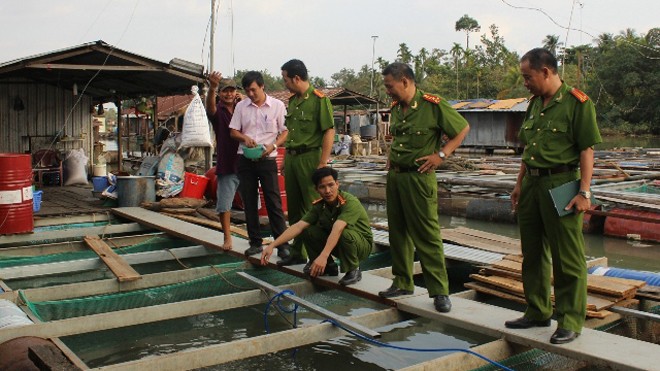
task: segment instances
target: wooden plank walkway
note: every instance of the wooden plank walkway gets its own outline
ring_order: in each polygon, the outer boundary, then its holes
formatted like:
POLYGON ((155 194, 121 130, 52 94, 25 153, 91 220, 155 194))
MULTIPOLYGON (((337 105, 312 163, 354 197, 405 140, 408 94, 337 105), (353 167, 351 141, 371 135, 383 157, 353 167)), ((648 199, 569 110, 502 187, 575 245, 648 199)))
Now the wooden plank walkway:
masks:
MULTIPOLYGON (((425 289, 417 287, 413 295, 390 300, 378 297, 377 292, 390 286, 391 280, 364 272, 362 281, 354 285, 343 287, 337 284, 340 277, 321 277, 313 279, 313 282, 336 289, 340 289, 366 298, 388 303, 395 306, 400 310, 499 338, 504 338, 508 341, 537 348, 572 358, 623 370, 660 370, 660 346, 653 344, 585 328, 581 336, 569 345, 555 345, 548 342, 556 326, 555 320, 552 327, 521 330, 508 329, 504 325, 504 321, 519 317, 523 313, 458 297, 452 296, 453 310, 446 314, 436 312, 425 289)), ((190 224, 140 208, 123 208, 112 210, 118 215, 193 241, 211 247, 219 248, 218 241, 222 241, 221 232, 190 224)), ((302 264, 297 266, 282 267, 279 269, 302 277, 302 264)), ((230 253, 241 256, 247 248, 247 243, 236 244, 230 253)), ((272 257, 269 266, 276 267, 273 261, 279 259, 272 257)), ((256 256, 249 259, 256 262, 256 256)))

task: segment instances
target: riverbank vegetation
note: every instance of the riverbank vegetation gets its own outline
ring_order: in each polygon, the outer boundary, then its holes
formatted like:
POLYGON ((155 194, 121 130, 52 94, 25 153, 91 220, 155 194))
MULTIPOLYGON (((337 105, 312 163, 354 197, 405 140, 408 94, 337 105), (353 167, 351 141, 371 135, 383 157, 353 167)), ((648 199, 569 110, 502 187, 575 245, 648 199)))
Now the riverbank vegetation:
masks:
MULTIPOLYGON (((645 33, 639 33, 632 29, 626 29, 618 34, 584 35, 592 38, 590 43, 565 48, 558 35, 548 35, 537 45, 552 50, 560 62, 560 73, 567 83, 587 93, 595 103, 601 129, 610 133, 642 135, 647 134, 660 135, 660 105, 657 101, 660 91, 660 28, 654 28, 645 33)), ((478 21, 466 15, 456 22, 456 32, 466 32, 466 42, 465 46, 455 43, 450 46, 434 45, 422 48, 415 53, 404 41, 399 46, 396 59, 414 67, 421 89, 441 96, 448 100, 469 99, 503 99, 529 96, 519 71, 519 61, 521 54, 508 48, 496 24, 491 25, 480 35, 478 43, 470 42, 470 35, 482 31, 478 21)), ((318 77, 311 78, 316 87, 339 86, 367 95, 373 95, 385 102, 389 100, 382 85, 379 71, 392 61, 377 56, 373 69, 365 63, 358 71, 350 68, 344 68, 332 75, 330 82, 318 77)), ((271 75, 265 70, 267 91, 284 89, 280 74, 271 75)), ((236 77, 240 78, 245 71, 239 71, 236 77)))

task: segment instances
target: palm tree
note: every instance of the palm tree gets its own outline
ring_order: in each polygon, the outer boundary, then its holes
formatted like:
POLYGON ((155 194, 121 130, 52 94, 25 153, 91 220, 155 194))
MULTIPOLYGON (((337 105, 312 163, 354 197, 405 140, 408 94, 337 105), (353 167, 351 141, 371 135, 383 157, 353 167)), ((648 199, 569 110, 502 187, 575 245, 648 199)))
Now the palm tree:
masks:
POLYGON ((409 48, 406 43, 403 43, 399 44, 399 49, 397 52, 397 56, 400 62, 404 63, 409 64, 413 58, 412 52, 409 48))
POLYGON ((559 40, 559 36, 555 35, 546 35, 545 39, 543 41, 543 47, 548 50, 554 55, 557 56, 557 48, 562 44, 559 40))
POLYGON ((477 21, 466 14, 460 18, 455 24, 455 31, 466 31, 466 50, 470 49, 469 48, 469 32, 479 32, 481 28, 477 21))
POLYGON ((455 43, 454 43, 451 50, 450 51, 451 56, 454 58, 455 67, 456 79, 456 96, 458 99, 459 95, 459 64, 458 62, 460 58, 463 54, 463 50, 460 45, 461 44, 455 43))

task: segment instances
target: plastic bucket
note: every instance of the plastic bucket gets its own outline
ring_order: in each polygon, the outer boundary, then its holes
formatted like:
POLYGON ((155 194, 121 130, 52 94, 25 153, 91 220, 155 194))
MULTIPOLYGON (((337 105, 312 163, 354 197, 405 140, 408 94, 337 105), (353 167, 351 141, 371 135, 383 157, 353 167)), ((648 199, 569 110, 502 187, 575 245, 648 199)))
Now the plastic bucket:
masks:
POLYGON ((117 181, 116 185, 117 189, 118 207, 138 207, 143 202, 155 202, 155 176, 116 176, 117 181))
POLYGON ((97 164, 93 165, 93 176, 98 177, 103 177, 107 176, 107 169, 106 164, 97 164))
POLYGON ((41 207, 41 203, 43 191, 42 190, 38 190, 33 193, 33 212, 39 212, 41 207))
POLYGON ((183 189, 179 197, 187 198, 191 198, 202 199, 204 195, 209 178, 203 175, 198 175, 191 173, 185 172, 183 189))
POLYGON ((96 192, 101 192, 106 189, 109 185, 108 181, 107 176, 95 176, 92 178, 93 190, 96 192))
POLYGON ((0 234, 7 234, 32 232, 34 228, 33 213, 32 170, 31 163, 31 155, 27 154, 4 153, 0 153, 0 234))

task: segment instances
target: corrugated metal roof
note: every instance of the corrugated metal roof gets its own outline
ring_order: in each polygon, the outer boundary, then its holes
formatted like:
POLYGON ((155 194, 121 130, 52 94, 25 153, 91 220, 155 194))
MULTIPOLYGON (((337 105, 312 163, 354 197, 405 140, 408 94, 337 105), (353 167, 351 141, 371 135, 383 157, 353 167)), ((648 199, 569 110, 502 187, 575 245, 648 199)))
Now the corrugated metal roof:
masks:
POLYGON ((105 102, 113 100, 116 95, 125 98, 136 98, 142 96, 161 96, 189 92, 191 86, 204 82, 203 66, 177 59, 164 63, 122 50, 100 40, 68 48, 35 55, 0 64, 0 82, 24 79, 72 90, 75 83, 81 89, 81 93, 92 97, 97 101, 105 102))
POLYGON ((487 108, 490 109, 511 109, 516 105, 527 100, 527 98, 515 98, 513 99, 508 99, 495 101, 487 108))
MULTIPOLYGON (((377 99, 343 88, 340 87, 336 88, 323 88, 317 89, 330 99, 333 105, 347 105, 360 106, 374 104, 384 105, 384 103, 377 100, 377 99)), ((280 91, 266 92, 270 95, 282 101, 287 105, 289 100, 293 95, 293 94, 287 90, 280 91)))

